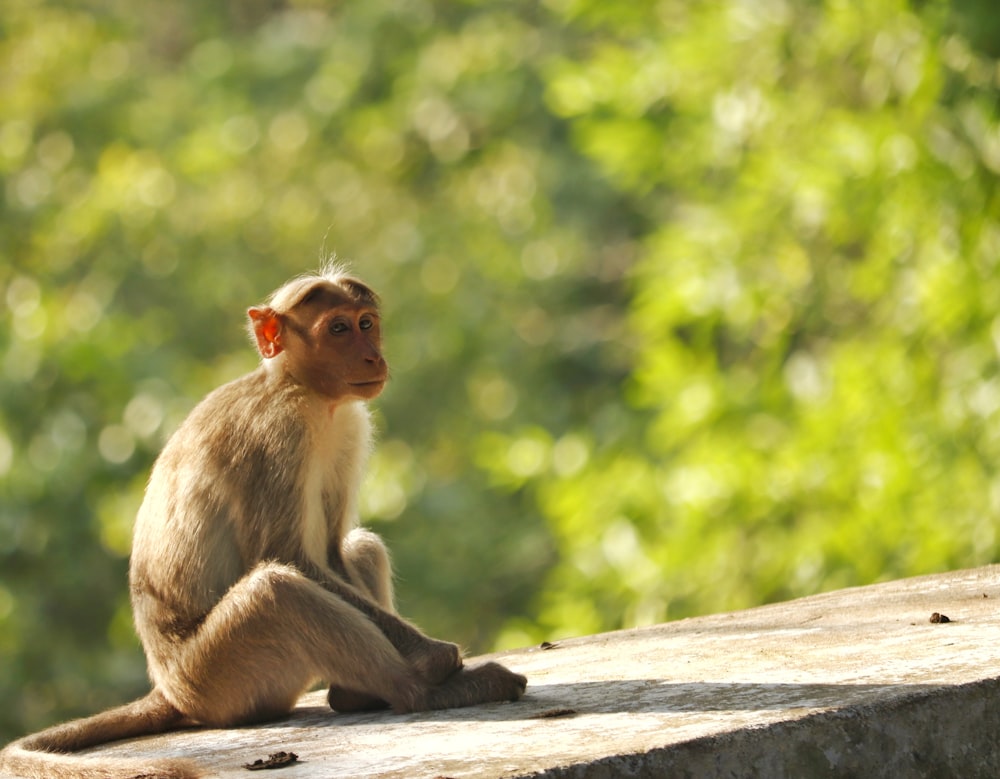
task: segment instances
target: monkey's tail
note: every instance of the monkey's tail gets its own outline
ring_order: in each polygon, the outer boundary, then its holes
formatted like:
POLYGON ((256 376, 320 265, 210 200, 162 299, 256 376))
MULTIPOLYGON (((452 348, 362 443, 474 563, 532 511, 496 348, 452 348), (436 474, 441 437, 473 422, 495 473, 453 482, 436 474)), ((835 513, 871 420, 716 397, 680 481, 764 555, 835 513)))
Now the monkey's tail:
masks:
POLYGON ((188 723, 185 717, 155 687, 148 695, 131 703, 85 718, 58 725, 11 743, 0 754, 0 773, 26 779, 196 779, 204 773, 188 761, 169 759, 156 761, 95 759, 67 754, 112 741, 165 732, 188 723))

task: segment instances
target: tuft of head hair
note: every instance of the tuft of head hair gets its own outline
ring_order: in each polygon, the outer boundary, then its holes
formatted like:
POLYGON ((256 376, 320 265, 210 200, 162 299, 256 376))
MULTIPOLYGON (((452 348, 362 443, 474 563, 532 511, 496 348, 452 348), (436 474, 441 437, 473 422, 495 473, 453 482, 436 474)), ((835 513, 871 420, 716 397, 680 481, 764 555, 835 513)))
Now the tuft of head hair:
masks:
POLYGON ((331 262, 322 267, 319 271, 295 277, 270 295, 266 304, 279 313, 287 313, 303 302, 314 292, 321 289, 334 287, 347 293, 356 301, 378 306, 379 299, 376 293, 363 282, 350 275, 344 266, 338 263, 331 262))

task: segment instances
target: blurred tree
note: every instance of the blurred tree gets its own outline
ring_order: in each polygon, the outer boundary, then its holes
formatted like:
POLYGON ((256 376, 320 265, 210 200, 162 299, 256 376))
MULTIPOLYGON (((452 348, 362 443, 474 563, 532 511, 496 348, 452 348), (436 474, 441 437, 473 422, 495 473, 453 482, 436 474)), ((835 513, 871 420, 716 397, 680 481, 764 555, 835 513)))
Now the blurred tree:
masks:
POLYGON ((392 383, 377 407, 381 436, 362 510, 395 550, 402 609, 431 632, 482 649, 732 607, 848 584, 997 559, 998 331, 997 72, 990 4, 804 2, 664 2, 372 0, 333 6, 308 0, 138 5, 120 0, 8 0, 0 22, 0 300, 0 664, 0 740, 128 698, 146 685, 124 591, 130 528, 152 458, 185 413, 206 391, 254 366, 242 312, 283 281, 337 253, 384 294, 392 383))
POLYGON ((560 556, 537 600, 537 620, 512 622, 507 638, 514 642, 739 607, 836 587, 996 560, 1000 461, 999 276, 997 62, 952 31, 975 26, 940 3, 918 11, 896 0, 867 3, 678 3, 634 4, 626 17, 593 2, 561 3, 558 10, 584 43, 550 65, 546 96, 553 111, 571 121, 574 142, 648 220, 632 276, 629 331, 638 339, 635 364, 622 397, 628 444, 608 442, 578 426, 588 454, 571 474, 544 474, 536 490, 557 540, 560 556))

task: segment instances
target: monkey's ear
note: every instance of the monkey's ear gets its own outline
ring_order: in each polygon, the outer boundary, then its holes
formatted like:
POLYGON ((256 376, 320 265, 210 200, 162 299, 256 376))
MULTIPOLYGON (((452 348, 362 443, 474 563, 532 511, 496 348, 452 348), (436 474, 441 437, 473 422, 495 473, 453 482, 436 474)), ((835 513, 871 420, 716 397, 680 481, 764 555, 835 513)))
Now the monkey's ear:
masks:
POLYGON ((252 324, 253 331, 260 354, 266 359, 274 358, 284 350, 281 341, 282 324, 279 314, 270 308, 250 307, 247 312, 252 324))

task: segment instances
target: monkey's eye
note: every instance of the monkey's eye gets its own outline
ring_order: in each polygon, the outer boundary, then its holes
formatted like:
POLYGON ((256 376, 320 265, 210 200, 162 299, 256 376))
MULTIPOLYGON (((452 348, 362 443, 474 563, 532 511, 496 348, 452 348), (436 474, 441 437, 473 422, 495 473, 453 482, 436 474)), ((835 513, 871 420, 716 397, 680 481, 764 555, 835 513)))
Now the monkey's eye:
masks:
POLYGON ((370 317, 363 317, 359 323, 360 329, 364 330, 368 330, 374 328, 374 320, 370 317))
POLYGON ((344 321, 340 320, 336 320, 331 322, 329 326, 329 331, 333 334, 337 334, 346 332, 350 329, 348 325, 344 321))

